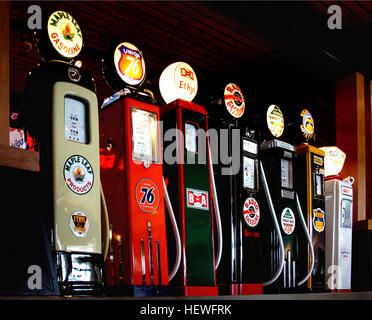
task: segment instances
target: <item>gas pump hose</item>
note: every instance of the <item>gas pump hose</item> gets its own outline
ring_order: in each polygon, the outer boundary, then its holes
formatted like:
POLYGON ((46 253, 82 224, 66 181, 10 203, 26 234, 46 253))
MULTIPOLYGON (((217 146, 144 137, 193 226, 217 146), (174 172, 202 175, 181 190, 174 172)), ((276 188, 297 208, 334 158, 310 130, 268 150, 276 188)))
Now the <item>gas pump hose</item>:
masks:
POLYGON ((166 204, 171 222, 176 241, 176 259, 175 264, 171 273, 168 277, 168 280, 171 281, 177 272, 179 268, 181 260, 181 255, 182 249, 180 236, 175 217, 170 200, 165 181, 163 176, 163 186, 166 204))
POLYGON ((218 240, 217 255, 216 261, 215 264, 215 269, 216 271, 218 267, 221 260, 223 244, 223 240, 222 229, 220 213, 217 193, 214 176, 212 159, 211 154, 210 146, 208 140, 209 161, 209 165, 210 173, 212 188, 213 202, 216 214, 215 216, 216 218, 216 224, 218 240))
POLYGON ((296 201, 299 213, 301 223, 305 233, 306 234, 306 238, 308 242, 310 248, 311 258, 311 266, 307 274, 304 279, 299 282, 298 283, 299 286, 306 282, 307 280, 310 276, 313 270, 314 266, 314 251, 312 242, 309 234, 308 231, 305 220, 304 219, 300 203, 298 197, 297 192, 296 194, 296 201))
POLYGON ((272 201, 269 189, 267 183, 265 172, 262 164, 261 161, 259 162, 260 166, 261 176, 262 178, 264 189, 267 201, 268 201, 271 214, 278 237, 279 241, 280 253, 280 266, 277 271, 273 278, 263 284, 263 286, 267 286, 273 283, 280 275, 283 269, 284 265, 284 259, 285 253, 283 241, 281 234, 280 228, 277 220, 275 210, 272 201))
POLYGON ((100 193, 101 205, 103 209, 104 225, 105 234, 104 237, 104 245, 103 250, 104 260, 105 262, 108 253, 109 247, 110 238, 109 233, 109 219, 107 206, 104 194, 103 192, 102 183, 100 183, 100 193))

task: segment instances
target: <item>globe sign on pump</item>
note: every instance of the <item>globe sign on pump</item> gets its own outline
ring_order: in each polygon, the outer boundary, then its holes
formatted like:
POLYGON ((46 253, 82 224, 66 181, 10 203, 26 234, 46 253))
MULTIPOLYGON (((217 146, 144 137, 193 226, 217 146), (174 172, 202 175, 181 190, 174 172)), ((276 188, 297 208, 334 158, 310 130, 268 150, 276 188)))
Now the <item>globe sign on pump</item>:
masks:
POLYGON ((191 66, 184 62, 175 62, 164 69, 160 77, 159 82, 159 88, 162 96, 165 102, 169 103, 177 99, 181 99, 187 101, 192 101, 196 95, 198 88, 198 83, 196 75, 194 71, 191 66))

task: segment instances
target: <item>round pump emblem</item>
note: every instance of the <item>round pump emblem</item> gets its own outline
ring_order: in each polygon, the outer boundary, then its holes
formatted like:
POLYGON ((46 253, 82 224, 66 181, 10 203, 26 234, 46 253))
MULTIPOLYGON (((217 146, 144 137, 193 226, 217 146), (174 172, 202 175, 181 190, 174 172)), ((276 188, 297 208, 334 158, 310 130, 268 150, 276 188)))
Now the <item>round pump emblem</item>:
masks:
POLYGON ((144 80, 146 75, 146 71, 145 62, 141 52, 136 46, 127 42, 123 42, 118 45, 114 51, 114 63, 117 73, 122 80, 127 84, 135 86, 140 85, 144 80))
POLYGON ((282 113, 279 107, 275 105, 270 105, 267 111, 266 117, 267 119, 267 124, 270 131, 275 137, 279 137, 283 134, 284 128, 284 118, 282 113))
POLYGON ((77 22, 69 13, 62 11, 56 11, 49 16, 47 27, 49 39, 53 46, 56 51, 61 55, 66 58, 73 58, 77 56, 81 51, 83 44, 83 40, 81 31, 79 26, 77 22))
POLYGON ((295 228, 295 217, 293 212, 290 208, 286 207, 282 212, 281 217, 281 225, 283 230, 285 234, 289 235, 292 234, 295 228))
POLYGON ((254 227, 258 224, 260 217, 260 211, 259 206, 257 202, 254 198, 250 197, 245 200, 243 208, 243 214, 244 220, 249 227, 254 227))
POLYGON ((300 116, 302 121, 301 122, 301 126, 300 124, 301 131, 307 141, 308 141, 313 137, 314 133, 314 122, 313 118, 311 114, 307 109, 303 109, 301 112, 300 116))
POLYGON ((152 213, 157 210, 160 203, 160 195, 159 190, 157 186, 153 181, 149 179, 143 178, 137 182, 135 193, 136 201, 141 210, 147 213, 152 213))
POLYGON ((236 118, 240 118, 244 113, 245 109, 245 101, 242 92, 238 86, 232 83, 230 83, 225 87, 224 94, 224 99, 226 108, 231 115, 236 118))
POLYGON ((89 222, 88 218, 83 212, 79 211, 76 211, 72 213, 70 217, 69 224, 70 229, 75 236, 83 238, 84 236, 85 238, 89 231, 89 222))
POLYGON ((88 193, 91 189, 93 185, 94 180, 94 176, 93 169, 88 160, 82 156, 78 155, 74 155, 67 159, 64 165, 64 178, 69 189, 75 193, 81 195, 88 193))
POLYGON ((322 209, 318 208, 313 210, 313 225, 314 229, 318 232, 322 232, 324 230, 325 226, 325 213, 322 209))

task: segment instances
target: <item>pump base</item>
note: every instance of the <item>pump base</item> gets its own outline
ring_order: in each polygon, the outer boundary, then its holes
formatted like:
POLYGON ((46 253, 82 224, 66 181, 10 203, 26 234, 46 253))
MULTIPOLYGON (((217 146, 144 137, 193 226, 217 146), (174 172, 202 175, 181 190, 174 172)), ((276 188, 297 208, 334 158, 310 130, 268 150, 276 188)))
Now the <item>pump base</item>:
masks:
POLYGON ((163 296, 170 296, 174 295, 173 289, 168 286, 164 285, 128 285, 124 286, 115 286, 107 287, 105 291, 105 295, 110 296, 128 296, 140 297, 163 296))
POLYGON ((231 284, 227 284, 219 285, 219 295, 231 295, 235 296, 240 295, 256 295, 263 294, 263 285, 260 283, 244 283, 242 284, 238 283, 235 283, 231 284))
POLYGON ((211 287, 209 286, 187 286, 183 288, 183 292, 184 296, 218 296, 218 287, 216 286, 211 287))
POLYGON ((103 291, 102 271, 103 269, 103 258, 101 254, 85 253, 76 253, 57 251, 55 254, 55 258, 57 275, 57 279, 60 289, 61 295, 102 295, 103 291))
POLYGON ((236 295, 245 295, 262 294, 263 292, 263 285, 261 284, 249 283, 251 284, 244 283, 242 284, 233 284, 230 286, 231 294, 236 295))
POLYGON ((264 287, 263 292, 265 294, 291 294, 308 293, 312 293, 313 291, 305 286, 301 285, 303 286, 289 287, 291 288, 286 287, 282 287, 274 286, 264 287))
POLYGON ((350 289, 333 289, 332 288, 331 293, 349 293, 353 291, 350 289))

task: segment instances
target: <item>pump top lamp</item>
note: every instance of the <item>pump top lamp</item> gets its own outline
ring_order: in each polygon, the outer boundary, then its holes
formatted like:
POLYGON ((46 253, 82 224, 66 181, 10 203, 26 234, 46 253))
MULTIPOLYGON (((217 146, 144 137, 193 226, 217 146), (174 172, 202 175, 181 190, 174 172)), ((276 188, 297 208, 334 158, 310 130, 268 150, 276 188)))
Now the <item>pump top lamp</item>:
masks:
POLYGON ((325 172, 325 178, 326 180, 337 179, 341 180, 339 174, 343 168, 346 157, 346 155, 342 150, 335 146, 327 146, 329 147, 325 147, 319 148, 325 152, 324 164, 325 172))
POLYGON ((184 62, 176 62, 171 64, 163 70, 159 80, 159 89, 162 97, 167 104, 177 99, 180 99, 191 102, 195 97, 197 93, 198 87, 198 83, 196 75, 194 71, 191 66, 184 62))

